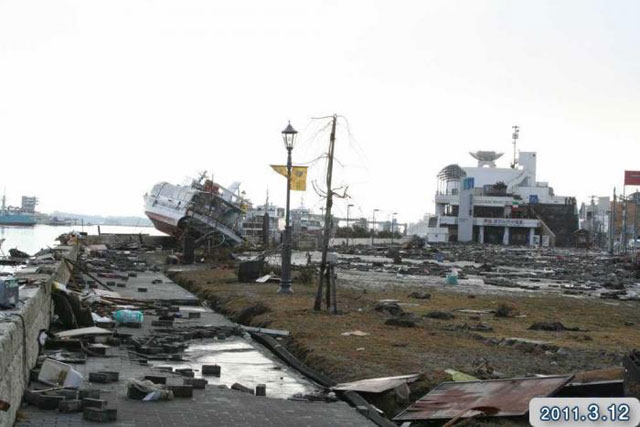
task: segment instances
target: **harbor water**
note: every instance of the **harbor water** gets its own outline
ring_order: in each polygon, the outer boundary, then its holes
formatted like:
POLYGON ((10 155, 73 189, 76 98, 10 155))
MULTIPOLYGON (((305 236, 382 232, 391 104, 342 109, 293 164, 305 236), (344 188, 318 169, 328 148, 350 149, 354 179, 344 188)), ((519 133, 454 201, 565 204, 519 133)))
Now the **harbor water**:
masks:
POLYGON ((9 249, 16 248, 31 255, 44 248, 51 247, 58 243, 55 239, 62 234, 74 231, 82 232, 83 231, 91 235, 97 235, 99 226, 101 234, 132 234, 165 235, 152 227, 114 226, 107 225, 97 226, 83 226, 79 225, 71 226, 36 225, 27 227, 15 226, 0 226, 0 240, 4 239, 4 242, 0 245, 0 249, 7 255, 9 249))

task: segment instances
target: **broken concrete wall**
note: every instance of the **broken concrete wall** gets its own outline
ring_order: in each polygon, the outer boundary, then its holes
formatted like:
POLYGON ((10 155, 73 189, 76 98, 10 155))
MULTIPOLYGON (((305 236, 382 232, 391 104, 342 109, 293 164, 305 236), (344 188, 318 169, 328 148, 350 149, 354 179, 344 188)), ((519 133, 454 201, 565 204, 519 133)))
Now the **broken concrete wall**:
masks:
POLYGON ((140 244, 144 246, 149 246, 156 247, 160 246, 164 248, 172 247, 175 243, 175 239, 170 236, 153 236, 145 234, 103 234, 99 235, 91 235, 87 236, 87 245, 102 244, 110 246, 119 246, 129 244, 140 244))
MULTIPOLYGON (((12 426, 19 408, 24 390, 28 384, 29 372, 36 362, 38 356, 39 348, 37 339, 40 331, 49 327, 52 312, 51 291, 52 282, 55 281, 66 284, 72 275, 66 263, 61 262, 56 270, 47 283, 39 288, 32 297, 25 301, 20 310, 0 311, 0 399, 9 402, 11 406, 7 412, 0 412, 0 427, 12 426), (19 313, 24 320, 24 324, 19 316, 9 313, 19 313)), ((78 248, 76 247, 66 256, 75 261, 77 258, 78 248)))

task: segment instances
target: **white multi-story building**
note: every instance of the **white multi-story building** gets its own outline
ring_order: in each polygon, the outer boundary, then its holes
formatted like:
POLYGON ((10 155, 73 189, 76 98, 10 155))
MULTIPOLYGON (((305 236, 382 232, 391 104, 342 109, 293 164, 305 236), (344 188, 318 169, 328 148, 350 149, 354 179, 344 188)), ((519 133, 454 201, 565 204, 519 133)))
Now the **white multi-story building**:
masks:
POLYGON ((281 232, 284 228, 284 223, 285 209, 270 204, 267 206, 263 205, 252 208, 246 214, 242 226, 242 234, 247 240, 253 243, 265 243, 265 231, 267 236, 266 242, 270 245, 276 244, 280 242, 280 236, 281 232))
POLYGON ((480 151, 469 154, 479 161, 476 167, 463 167, 453 164, 442 169, 438 175, 438 185, 435 201, 437 227, 448 227, 449 240, 467 242, 539 245, 570 244, 571 235, 577 228, 577 218, 574 198, 557 196, 547 182, 537 181, 536 170, 536 152, 520 152, 516 163, 513 167, 503 168, 496 167, 495 161, 503 155, 492 151, 480 151))

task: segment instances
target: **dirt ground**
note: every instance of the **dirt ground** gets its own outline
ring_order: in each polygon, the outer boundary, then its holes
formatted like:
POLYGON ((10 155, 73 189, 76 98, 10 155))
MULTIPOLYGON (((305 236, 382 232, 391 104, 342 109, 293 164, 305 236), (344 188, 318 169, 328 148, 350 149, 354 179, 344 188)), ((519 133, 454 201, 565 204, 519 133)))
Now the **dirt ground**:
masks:
POLYGON ((341 288, 338 280, 338 300, 340 315, 331 315, 326 312, 314 312, 312 308, 316 289, 315 284, 295 282, 293 296, 277 296, 278 284, 238 283, 233 268, 217 268, 209 270, 178 273, 175 279, 210 302, 217 310, 250 325, 289 330, 292 337, 285 340, 285 345, 308 365, 340 382, 375 377, 415 373, 425 373, 427 385, 432 386, 448 378, 443 369, 451 368, 481 377, 568 373, 619 365, 623 354, 640 344, 640 313, 637 302, 573 298, 569 296, 519 295, 477 295, 453 292, 444 288, 427 288, 431 299, 414 299, 407 295, 425 288, 349 289, 341 288), (379 300, 396 300, 404 311, 413 314, 417 327, 385 326, 385 321, 393 316, 373 310, 379 300), (543 322, 561 322, 564 326, 581 330, 556 332, 529 330, 532 323, 543 322), (502 303, 512 307, 514 317, 497 317, 494 313, 478 314, 457 311, 461 309, 488 311, 497 309, 502 303), (432 311, 451 312, 456 317, 446 320, 422 317, 432 311), (479 324, 494 329, 488 332, 469 330, 479 324), (364 336, 344 336, 342 333, 357 330, 368 334, 364 336), (516 338, 537 341, 532 343, 503 339, 516 338), (245 310, 256 305, 263 306, 261 310, 245 310))

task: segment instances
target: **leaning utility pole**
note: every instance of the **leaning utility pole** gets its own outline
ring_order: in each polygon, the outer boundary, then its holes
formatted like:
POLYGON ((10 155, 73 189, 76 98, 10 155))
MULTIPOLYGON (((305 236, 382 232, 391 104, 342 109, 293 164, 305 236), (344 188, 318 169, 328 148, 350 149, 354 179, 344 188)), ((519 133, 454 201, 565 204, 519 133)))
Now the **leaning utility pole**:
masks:
POLYGON ((321 262, 320 267, 319 283, 313 310, 321 311, 323 287, 325 279, 325 275, 327 272, 327 281, 326 300, 327 308, 334 314, 337 310, 335 303, 335 294, 332 305, 331 292, 331 269, 327 270, 327 257, 331 227, 331 211, 333 202, 332 181, 332 176, 334 153, 336 129, 337 115, 333 114, 328 157, 328 161, 326 181, 327 194, 326 207, 324 213, 324 233, 321 262))

